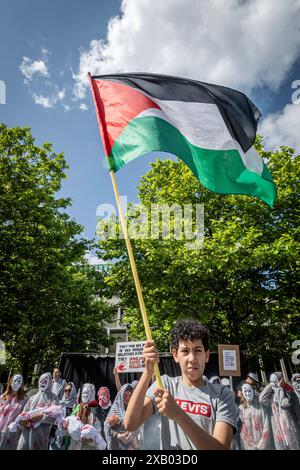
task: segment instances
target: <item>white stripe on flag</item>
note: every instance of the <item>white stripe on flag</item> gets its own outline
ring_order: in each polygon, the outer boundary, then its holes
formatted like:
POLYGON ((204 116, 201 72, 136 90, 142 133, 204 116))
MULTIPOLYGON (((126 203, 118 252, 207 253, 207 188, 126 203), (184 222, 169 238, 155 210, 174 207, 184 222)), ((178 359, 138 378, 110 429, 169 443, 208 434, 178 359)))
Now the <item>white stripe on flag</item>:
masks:
POLYGON ((220 113, 216 105, 211 103, 204 103, 171 101, 159 100, 149 97, 159 105, 161 109, 154 108, 150 108, 140 113, 136 118, 140 118, 148 116, 158 117, 165 120, 178 129, 189 142, 193 145, 201 148, 213 150, 238 150, 246 168, 260 175, 263 170, 263 162, 253 146, 245 154, 237 141, 232 138, 220 113))

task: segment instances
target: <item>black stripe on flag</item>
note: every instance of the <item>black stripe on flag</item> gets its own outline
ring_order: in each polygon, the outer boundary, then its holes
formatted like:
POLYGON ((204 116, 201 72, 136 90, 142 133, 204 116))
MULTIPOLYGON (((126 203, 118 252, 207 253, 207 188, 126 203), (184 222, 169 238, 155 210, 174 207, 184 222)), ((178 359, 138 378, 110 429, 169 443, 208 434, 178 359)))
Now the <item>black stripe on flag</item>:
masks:
POLYGON ((253 144, 255 140, 258 123, 261 113, 252 101, 243 93, 230 88, 189 79, 171 76, 146 73, 127 73, 125 74, 117 74, 93 76, 92 79, 110 80, 124 83, 147 94, 151 97, 161 100, 206 103, 212 103, 216 104, 232 137, 238 142, 245 153, 253 144))

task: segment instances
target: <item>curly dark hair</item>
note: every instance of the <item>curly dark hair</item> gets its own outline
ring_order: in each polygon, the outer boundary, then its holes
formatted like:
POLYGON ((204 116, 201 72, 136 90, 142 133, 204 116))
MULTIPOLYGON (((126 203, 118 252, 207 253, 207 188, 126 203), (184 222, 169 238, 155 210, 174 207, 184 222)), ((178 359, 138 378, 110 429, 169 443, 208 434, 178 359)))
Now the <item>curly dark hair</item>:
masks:
POLYGON ((204 325, 198 322, 193 319, 188 319, 186 320, 178 320, 173 328, 170 333, 171 339, 171 349, 175 349, 177 352, 179 345, 179 341, 183 341, 190 340, 192 341, 196 339, 201 339, 206 352, 208 350, 209 332, 208 328, 204 325))

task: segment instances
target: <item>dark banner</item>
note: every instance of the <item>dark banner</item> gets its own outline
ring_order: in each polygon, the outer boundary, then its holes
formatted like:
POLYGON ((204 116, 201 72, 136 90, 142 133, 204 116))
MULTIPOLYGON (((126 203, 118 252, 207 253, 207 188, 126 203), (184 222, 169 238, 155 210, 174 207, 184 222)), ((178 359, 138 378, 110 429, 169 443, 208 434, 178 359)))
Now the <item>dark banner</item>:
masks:
MULTIPOLYGON (((73 382, 78 390, 85 383, 93 383, 98 391, 99 386, 107 386, 111 393, 111 398, 114 399, 116 392, 115 381, 113 371, 115 363, 115 357, 104 355, 88 353, 84 354, 74 353, 63 353, 60 358, 59 367, 62 372, 62 376, 65 380, 73 382)), ((161 375, 166 374, 173 377, 174 376, 180 375, 180 369, 171 356, 164 355, 160 357, 159 367, 161 375)), ((205 374, 209 377, 219 374, 218 367, 218 353, 211 353, 210 359, 205 370, 205 374)), ((123 373, 119 375, 122 384, 130 382, 139 379, 141 373, 123 373)), ((233 381, 235 387, 240 382, 241 378, 234 376, 233 381)), ((242 368, 242 374, 248 372, 242 368)))

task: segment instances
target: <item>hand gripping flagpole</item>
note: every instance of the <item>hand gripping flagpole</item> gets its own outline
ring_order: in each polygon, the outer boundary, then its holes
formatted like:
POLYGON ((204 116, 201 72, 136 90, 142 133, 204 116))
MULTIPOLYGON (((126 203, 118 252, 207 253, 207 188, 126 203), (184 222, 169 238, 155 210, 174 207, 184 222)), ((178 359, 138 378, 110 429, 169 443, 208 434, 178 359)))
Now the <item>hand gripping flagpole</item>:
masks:
MULTIPOLYGON (((122 208, 114 170, 110 168, 110 173, 115 196, 121 221, 121 225, 123 232, 131 267, 139 303, 140 308, 142 315, 146 336, 148 341, 152 341, 152 336, 143 296, 140 282, 133 252, 132 247, 127 228, 127 224, 122 208)), ((101 118, 99 115, 96 98, 91 75, 88 73, 89 78, 97 114, 99 128, 103 127, 102 128, 104 134, 105 129, 101 122, 101 118)), ((154 372, 159 389, 160 388, 164 388, 163 385, 158 365, 156 362, 154 365, 154 372)))

